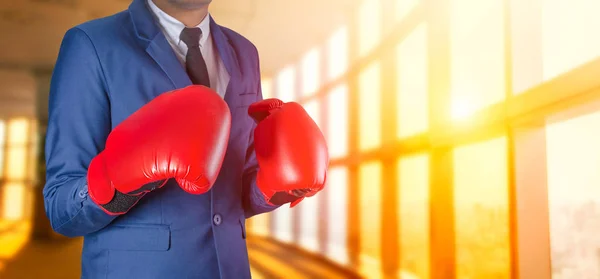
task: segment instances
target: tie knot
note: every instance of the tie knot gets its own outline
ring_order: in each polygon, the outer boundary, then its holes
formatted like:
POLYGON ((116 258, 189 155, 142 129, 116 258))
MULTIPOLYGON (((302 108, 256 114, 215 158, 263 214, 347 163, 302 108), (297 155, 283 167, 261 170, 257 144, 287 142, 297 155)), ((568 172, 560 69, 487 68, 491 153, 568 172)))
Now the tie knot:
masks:
POLYGON ((201 29, 197 27, 195 28, 191 28, 185 27, 182 31, 180 35, 180 38, 189 48, 194 47, 198 47, 199 45, 200 38, 202 34, 202 33, 201 29))

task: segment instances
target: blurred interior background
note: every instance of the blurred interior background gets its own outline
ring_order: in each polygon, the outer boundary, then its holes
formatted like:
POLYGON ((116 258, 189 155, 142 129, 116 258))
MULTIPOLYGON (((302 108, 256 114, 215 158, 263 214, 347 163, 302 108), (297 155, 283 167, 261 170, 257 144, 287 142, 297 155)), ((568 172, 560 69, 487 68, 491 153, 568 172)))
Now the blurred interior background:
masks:
MULTIPOLYGON (((254 42, 260 51, 263 95, 302 103, 322 129, 328 141, 332 160, 326 190, 291 209, 285 208, 247 220, 252 271, 255 278, 450 278, 600 279, 600 35, 600 1, 588 0, 214 0, 210 10, 216 21, 239 32, 254 42)), ((41 193, 44 182, 43 144, 50 77, 62 37, 68 28, 85 21, 126 10, 130 0, 0 0, 0 278, 78 278, 81 239, 66 239, 52 233, 44 213, 41 193)))

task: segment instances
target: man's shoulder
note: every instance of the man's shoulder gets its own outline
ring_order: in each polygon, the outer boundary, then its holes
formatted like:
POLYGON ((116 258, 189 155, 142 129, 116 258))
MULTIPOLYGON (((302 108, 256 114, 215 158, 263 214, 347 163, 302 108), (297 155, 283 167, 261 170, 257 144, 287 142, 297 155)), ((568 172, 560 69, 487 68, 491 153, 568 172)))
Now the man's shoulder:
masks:
POLYGON ((106 31, 116 31, 122 29, 129 21, 129 13, 125 10, 111 15, 87 21, 73 27, 73 29, 78 29, 84 32, 89 36, 100 36, 112 33, 106 31))

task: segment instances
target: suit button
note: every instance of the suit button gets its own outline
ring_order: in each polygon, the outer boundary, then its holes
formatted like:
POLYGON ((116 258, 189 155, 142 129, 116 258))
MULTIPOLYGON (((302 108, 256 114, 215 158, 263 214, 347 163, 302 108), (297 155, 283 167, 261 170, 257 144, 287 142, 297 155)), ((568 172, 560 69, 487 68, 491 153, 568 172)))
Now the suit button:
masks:
POLYGON ((221 224, 222 220, 222 216, 219 214, 215 214, 213 217, 213 223, 218 226, 219 225, 221 224))
POLYGON ((79 197, 81 198, 85 198, 87 193, 87 190, 80 190, 78 194, 79 197))

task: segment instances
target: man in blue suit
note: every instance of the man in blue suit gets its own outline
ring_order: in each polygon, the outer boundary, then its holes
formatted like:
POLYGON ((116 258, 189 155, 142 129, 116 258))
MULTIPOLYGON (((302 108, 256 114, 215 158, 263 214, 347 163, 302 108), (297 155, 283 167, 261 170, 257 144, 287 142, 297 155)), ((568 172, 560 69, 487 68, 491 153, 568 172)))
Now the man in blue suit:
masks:
POLYGON ((250 278, 250 272, 246 244, 245 220, 254 215, 270 211, 283 204, 302 199, 302 192, 282 198, 278 202, 266 201, 256 182, 258 167, 254 145, 253 132, 257 124, 248 115, 249 105, 262 100, 258 52, 254 45, 242 36, 217 24, 208 13, 209 0, 134 0, 127 10, 108 17, 87 22, 68 30, 63 39, 51 82, 46 148, 47 181, 43 191, 47 215, 55 231, 68 237, 85 236, 82 257, 82 278, 250 278), (206 84, 222 97, 230 109, 231 121, 229 140, 220 172, 211 190, 201 196, 185 193, 172 178, 162 187, 147 194, 123 215, 109 215, 91 199, 88 192, 87 172, 89 163, 104 147, 108 136, 115 127, 137 110, 162 93, 186 87, 193 84, 206 84), (182 40, 184 29, 201 36, 197 43, 182 40))

